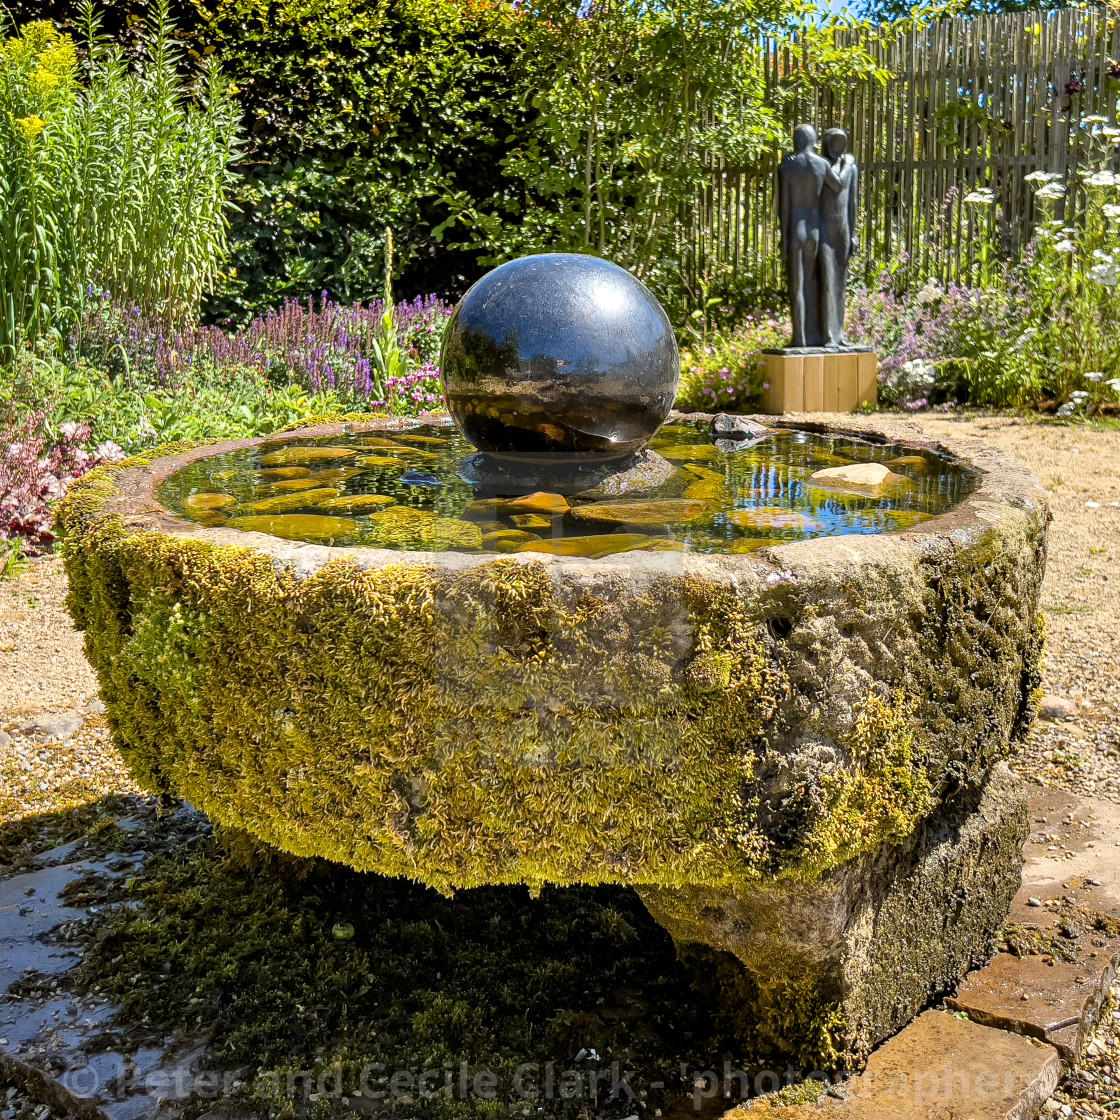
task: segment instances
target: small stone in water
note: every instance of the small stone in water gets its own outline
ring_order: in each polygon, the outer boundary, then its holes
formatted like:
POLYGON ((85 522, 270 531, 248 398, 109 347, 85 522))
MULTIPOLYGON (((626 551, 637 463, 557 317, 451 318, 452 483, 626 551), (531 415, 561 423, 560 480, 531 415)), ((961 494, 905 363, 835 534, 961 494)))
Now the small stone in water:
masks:
POLYGON ((711 444, 697 444, 695 445, 680 445, 658 448, 658 453, 667 460, 678 462, 708 462, 722 461, 724 457, 721 451, 711 444))
POLYGON ((286 494, 246 504, 243 509, 252 513, 282 513, 316 505, 328 499, 337 497, 342 493, 338 489, 321 487, 315 489, 302 491, 294 494, 286 494))
POLYGON ((877 463, 861 463, 828 468, 814 472, 810 477, 810 482, 820 487, 862 494, 867 493, 877 494, 889 489, 895 489, 913 485, 906 476, 896 474, 883 464, 877 463))
POLYGON ((436 445, 445 446, 451 441, 434 437, 423 435, 413 435, 408 434, 397 437, 401 443, 415 443, 429 445, 436 445))
POLYGON ((359 454, 355 449, 340 447, 289 447, 264 455, 259 462, 264 466, 278 466, 301 465, 312 463, 351 458, 359 454))
POLYGON ((536 534, 517 529, 502 529, 492 532, 484 533, 481 542, 485 545, 492 542, 505 541, 520 543, 527 541, 540 539, 536 534))
POLYGON ((537 492, 521 497, 503 502, 499 505, 503 512, 516 513, 562 514, 567 512, 570 508, 570 504, 562 495, 548 492, 537 492))
POLYGON ((644 526, 659 526, 693 521, 702 516, 707 507, 705 502, 693 499, 668 499, 660 500, 621 502, 600 502, 574 507, 570 515, 577 520, 596 522, 606 522, 644 526))
POLYGON ((395 498, 379 495, 344 495, 317 503, 316 508, 320 509, 327 513, 338 514, 360 515, 383 510, 395 504, 395 498))
POLYGON ((362 469, 355 467, 343 467, 317 471, 313 473, 312 478, 318 485, 334 485, 365 473, 362 469))
POLYGON ((333 925, 332 930, 332 934, 335 940, 342 941, 349 941, 354 937, 355 929, 352 923, 348 922, 340 922, 333 925))
POLYGON ((749 538, 737 540, 732 542, 730 551, 735 554, 745 554, 752 553, 763 548, 777 546, 785 542, 764 538, 749 538))
POLYGON ((762 530, 792 530, 802 532, 814 531, 822 527, 818 521, 798 512, 778 507, 761 507, 752 509, 740 509, 727 512, 725 516, 729 523, 738 527, 762 530))
POLYGON ((357 461, 361 466, 369 468, 400 468, 403 464, 397 459, 392 457, 380 455, 369 455, 359 458, 357 461))
POLYGON ((722 479, 718 481, 712 480, 702 480, 689 485, 684 491, 684 499, 694 499, 712 503, 720 502, 725 495, 726 487, 722 479))
POLYGON ((191 512, 212 511, 230 508, 236 504, 236 499, 229 495, 210 493, 191 494, 182 501, 185 509, 191 512))
POLYGON ((928 469, 929 463, 924 457, 916 455, 903 456, 887 461, 885 465, 892 468, 899 467, 910 468, 911 470, 920 471, 928 469))
POLYGON ((513 522, 522 529, 547 529, 551 528, 552 523, 549 518, 537 514, 530 513, 526 514, 517 514, 512 517, 513 522))
POLYGON ((600 534, 584 536, 572 536, 564 538, 526 542, 515 547, 514 551, 518 553, 531 552, 559 556, 590 557, 599 557, 638 548, 650 540, 645 534, 623 534, 600 534))
POLYGON ((269 489, 274 492, 279 493, 291 492, 293 493, 317 488, 322 484, 316 478, 308 477, 287 480, 283 480, 271 483, 269 489))
POLYGON ((310 476, 312 472, 306 467, 278 467, 263 470, 259 472, 262 478, 267 481, 303 478, 310 476))
POLYGON ((358 529, 358 523, 352 519, 312 514, 286 514, 278 516, 252 516, 232 518, 226 527, 244 531, 265 533, 285 539, 297 541, 328 541, 354 535, 358 529))

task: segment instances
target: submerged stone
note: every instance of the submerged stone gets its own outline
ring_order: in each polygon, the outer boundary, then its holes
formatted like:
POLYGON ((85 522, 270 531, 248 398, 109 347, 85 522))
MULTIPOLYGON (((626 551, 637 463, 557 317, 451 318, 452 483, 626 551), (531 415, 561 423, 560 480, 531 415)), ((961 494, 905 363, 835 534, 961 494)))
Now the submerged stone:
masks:
POLYGON ((700 480, 716 482, 722 484, 726 484, 726 476, 724 473, 712 470, 694 463, 684 463, 682 469, 700 480))
POLYGON ((670 538, 658 538, 639 546, 640 550, 654 552, 682 552, 687 551, 687 546, 685 542, 670 538))
POLYGON ((746 538, 733 541, 730 548, 732 554, 749 554, 764 548, 777 546, 787 542, 765 538, 746 538))
POLYGON ((307 490, 292 494, 286 494, 245 504, 241 508, 246 511, 256 514, 273 513, 280 513, 318 505, 323 501, 340 496, 341 491, 335 488, 320 487, 315 489, 307 490))
POLYGON ((341 467, 317 471, 312 474, 312 480, 321 485, 328 486, 343 482, 367 472, 357 467, 341 467))
POLYGON ((514 513, 563 514, 571 508, 566 498, 560 494, 542 491, 501 502, 498 508, 503 512, 514 513))
POLYGON ((801 532, 811 532, 823 528, 820 522, 802 513, 781 507, 760 507, 727 511, 724 515, 729 524, 739 527, 763 531, 774 530, 785 530, 801 532))
MULTIPOLYGON (((306 478, 312 473, 308 467, 276 467, 262 470, 258 472, 263 481, 287 480, 291 479, 306 478)), ((228 477, 234 477, 237 472, 221 472, 228 477)))
POLYGON ((574 507, 569 516, 581 521, 600 522, 646 526, 660 526, 685 523, 695 520, 703 514, 707 507, 705 502, 693 499, 668 499, 628 502, 600 502, 574 507))
POLYGON ((867 494, 876 496, 889 491, 908 488, 914 484, 905 476, 896 474, 882 463, 860 463, 833 467, 816 471, 809 478, 810 483, 818 487, 857 494, 867 494))
POLYGON ((450 440, 419 434, 402 434, 396 437, 401 443, 410 444, 418 444, 436 446, 446 446, 450 444, 450 440))
POLYGON ((607 476, 594 488, 584 491, 582 497, 610 499, 648 494, 666 485, 677 472, 677 467, 656 453, 647 449, 635 456, 627 468, 607 476))
POLYGON ((231 508, 236 504, 236 499, 229 495, 213 493, 201 493, 190 495, 183 500, 183 507, 193 513, 209 512, 231 508))
POLYGON ((392 468, 401 469, 405 466, 401 461, 393 457, 384 455, 368 455, 360 457, 357 461, 362 467, 371 468, 392 468))
POLYGON ((278 450, 262 456, 260 463, 264 466, 281 466, 302 465, 352 458, 359 454, 355 449, 343 447, 312 447, 291 447, 278 450))
POLYGON ((542 539, 517 545, 513 551, 518 553, 531 552, 559 556, 596 558, 635 549, 649 540, 646 534, 634 534, 618 533, 567 537, 548 540, 542 539))
POLYGON ((518 543, 540 539, 537 534, 518 529, 502 529, 495 531, 482 533, 482 545, 503 541, 518 543))
POLYGON ((396 504, 396 499, 388 496, 378 495, 346 495, 338 497, 334 497, 318 503, 316 507, 328 513, 339 514, 361 515, 384 510, 396 504))
POLYGON ((515 514, 512 518, 513 522, 521 529, 549 529, 553 526, 550 518, 536 514, 515 514))
POLYGON ((691 445, 680 444, 658 448, 658 452, 663 458, 675 462, 689 462, 722 461, 723 453, 716 447, 710 444, 697 444, 691 445))
POLYGON ((929 461, 921 455, 905 455, 887 461, 885 465, 889 467, 898 467, 907 468, 916 471, 922 471, 928 469, 930 465, 929 461))
POLYGON ((722 479, 718 481, 705 479, 693 483, 685 489, 683 495, 685 499, 697 500, 713 504, 722 502, 727 497, 727 488, 725 483, 722 479))
POLYGON ((370 516, 363 538, 365 543, 387 548, 430 551, 446 551, 450 549, 481 549, 482 535, 476 524, 455 519, 438 517, 433 512, 416 510, 409 507, 396 507, 390 510, 370 516))
POLYGON ((301 541, 327 542, 356 535, 358 523, 352 519, 314 514, 283 514, 275 516, 260 515, 236 517, 227 522, 226 528, 265 533, 288 540, 301 541))
POLYGON ((290 493, 296 493, 321 487, 324 483, 314 476, 305 478, 298 478, 274 482, 268 485, 268 491, 275 494, 290 493))

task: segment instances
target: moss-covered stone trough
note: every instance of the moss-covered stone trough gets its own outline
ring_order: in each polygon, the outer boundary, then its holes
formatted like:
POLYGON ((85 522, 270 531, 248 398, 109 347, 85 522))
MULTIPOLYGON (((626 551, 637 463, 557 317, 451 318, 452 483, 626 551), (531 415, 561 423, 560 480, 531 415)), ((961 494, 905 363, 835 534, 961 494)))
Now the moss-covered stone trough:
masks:
MULTIPOLYGON (((285 851, 421 881, 445 892, 486 883, 630 883, 676 938, 735 954, 747 968, 745 1014, 774 1046, 807 1062, 853 1065, 987 952, 1016 886, 1026 815, 1002 760, 1032 719, 1043 639, 1038 613, 1048 510, 1034 476, 979 444, 938 446, 983 473, 979 487, 953 510, 900 534, 817 538, 732 556, 640 551, 597 559, 328 547, 187 522, 160 506, 159 482, 195 458, 248 446, 251 441, 165 452, 98 469, 75 485, 59 509, 74 620, 83 631, 118 747, 145 788, 190 800, 219 822, 285 851)), ((889 421, 860 422, 866 436, 917 443, 889 421)), ((347 432, 393 426, 377 420, 350 423, 347 432)), ((341 424, 298 434, 338 433, 341 424)))

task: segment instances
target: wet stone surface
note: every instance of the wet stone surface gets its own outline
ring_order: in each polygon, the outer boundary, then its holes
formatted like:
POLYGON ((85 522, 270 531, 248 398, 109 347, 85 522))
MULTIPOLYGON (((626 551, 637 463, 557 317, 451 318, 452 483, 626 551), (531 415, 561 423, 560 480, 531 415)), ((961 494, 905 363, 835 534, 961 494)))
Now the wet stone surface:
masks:
MULTIPOLYGON (((169 477, 159 495, 168 508, 203 525, 267 533, 288 540, 409 550, 506 551, 491 534, 504 529, 529 531, 541 544, 611 532, 639 537, 628 549, 671 540, 696 553, 750 552, 753 542, 785 542, 813 537, 909 530, 952 507, 976 487, 978 476, 945 457, 843 435, 829 436, 782 430, 742 441, 714 440, 707 423, 680 421, 663 426, 647 450, 605 466, 579 467, 570 460, 486 460, 452 429, 427 424, 399 432, 271 441, 250 449, 199 460, 169 477), (422 527, 414 517, 434 519, 422 527)), ((550 545, 529 550, 593 557, 581 544, 550 545)))
POLYGON ((210 826, 201 815, 186 805, 158 821, 154 802, 135 797, 122 800, 127 813, 67 843, 41 848, 30 835, 21 854, 17 849, 0 882, 0 1075, 11 1083, 0 1100, 16 1111, 8 1120, 44 1120, 59 1113, 116 1120, 175 1115, 191 1096, 193 1073, 208 1062, 203 1040, 155 1035, 141 1023, 121 1023, 116 1005, 95 993, 83 992, 76 971, 85 950, 87 924, 110 909, 129 904, 126 880, 141 869, 152 848, 181 846, 209 833, 210 826))

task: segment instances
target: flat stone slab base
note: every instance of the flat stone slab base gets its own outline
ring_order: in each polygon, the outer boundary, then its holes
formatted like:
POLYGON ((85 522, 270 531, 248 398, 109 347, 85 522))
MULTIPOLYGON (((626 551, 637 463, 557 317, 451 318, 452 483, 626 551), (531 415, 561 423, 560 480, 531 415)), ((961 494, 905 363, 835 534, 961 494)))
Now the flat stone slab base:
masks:
POLYGON ((753 999, 743 1018, 757 1029, 756 1043, 809 1068, 860 1068, 873 1047, 906 1025, 932 998, 953 987, 963 974, 989 957, 1019 881, 1028 819, 1025 786, 1002 764, 994 768, 981 791, 963 791, 934 814, 905 846, 889 845, 810 884, 782 881, 764 885, 745 884, 739 893, 702 888, 637 888, 650 913, 681 943, 696 942, 737 956, 753 984, 753 999))
POLYGON ((1061 1061, 1053 1048, 1038 1041, 986 1027, 939 1011, 927 1011, 872 1056, 864 1074, 848 1083, 846 1100, 830 1096, 815 1104, 772 1109, 763 1101, 725 1114, 729 1120, 755 1120, 762 1116, 774 1116, 775 1120, 966 1120, 1031 1120, 1057 1086, 1061 1075, 1061 1061))

